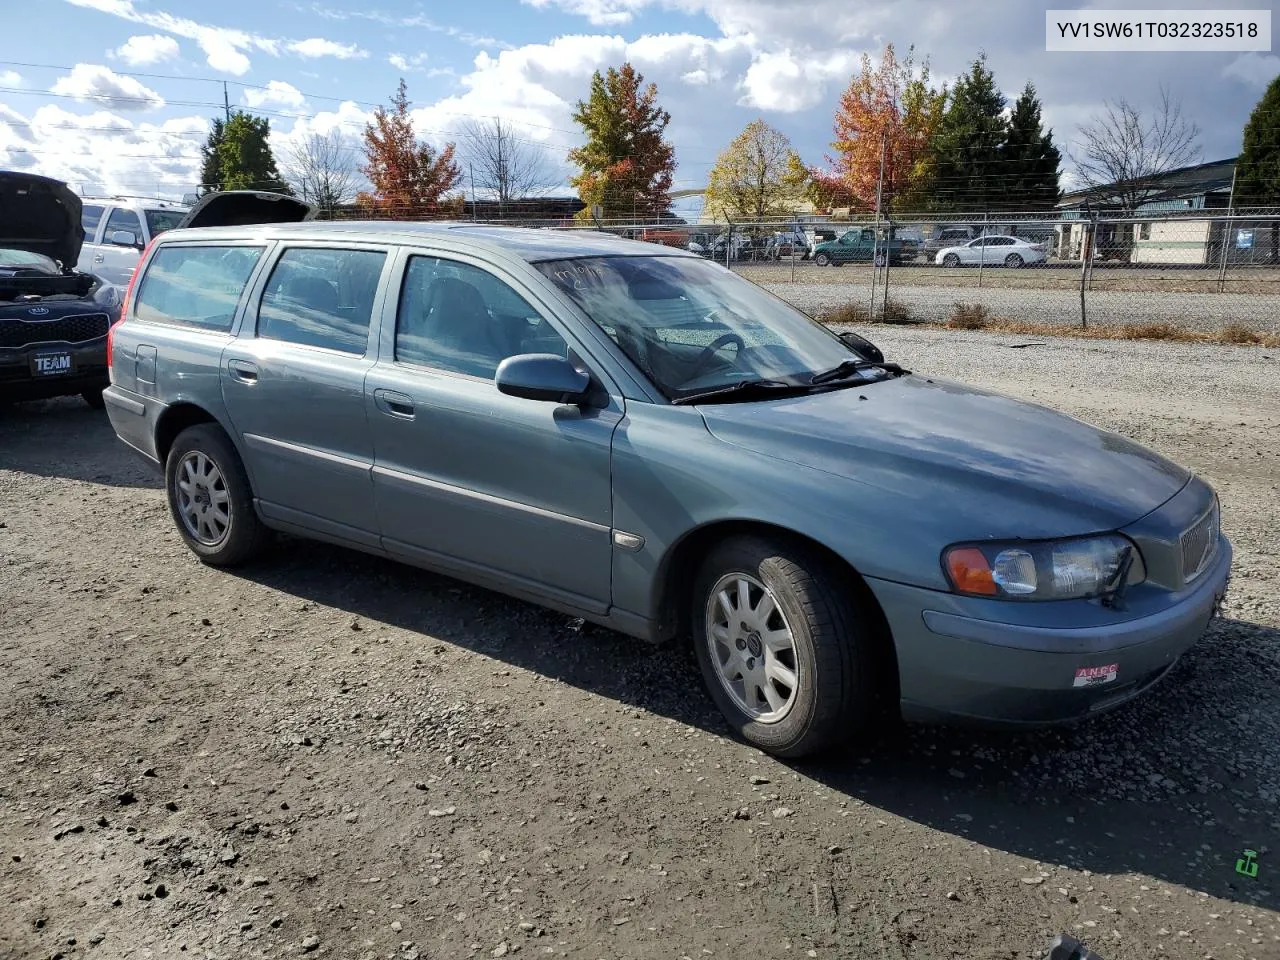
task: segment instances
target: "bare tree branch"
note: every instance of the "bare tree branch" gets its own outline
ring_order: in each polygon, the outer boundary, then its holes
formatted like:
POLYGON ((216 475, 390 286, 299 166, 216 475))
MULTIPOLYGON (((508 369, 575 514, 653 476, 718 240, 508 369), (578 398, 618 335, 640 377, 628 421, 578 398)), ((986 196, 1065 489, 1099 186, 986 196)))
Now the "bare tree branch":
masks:
POLYGON ((463 162, 469 165, 475 188, 486 192, 501 205, 539 194, 559 184, 561 179, 546 161, 538 146, 518 136, 512 122, 495 117, 470 120, 461 127, 459 144, 463 162))
POLYGON ((1168 89, 1162 85, 1158 102, 1149 118, 1125 99, 1105 103, 1103 114, 1094 117, 1080 128, 1081 154, 1073 158, 1080 178, 1099 202, 1118 204, 1124 212, 1131 213, 1150 195, 1156 191, 1158 178, 1169 171, 1192 165, 1201 158, 1199 126, 1183 117, 1180 103, 1172 98, 1168 89))
POLYGON ((285 152, 283 176, 299 197, 317 205, 323 217, 331 218, 336 208, 353 200, 361 185, 354 149, 336 129, 326 134, 313 133, 305 139, 290 142, 285 152))

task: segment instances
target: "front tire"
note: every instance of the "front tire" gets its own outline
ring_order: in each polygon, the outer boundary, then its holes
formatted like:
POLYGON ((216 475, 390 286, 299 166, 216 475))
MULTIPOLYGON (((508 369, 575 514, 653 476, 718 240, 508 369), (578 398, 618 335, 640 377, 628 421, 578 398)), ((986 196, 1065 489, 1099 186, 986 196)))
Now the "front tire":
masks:
POLYGON ((949 254, 942 259, 943 266, 949 268, 957 268, 960 264, 960 259, 958 255, 954 254, 949 254))
POLYGON ((815 264, 823 267, 828 266, 833 262, 827 253, 823 252, 817 254, 814 259, 815 264))
POLYGON ((262 551, 269 534, 254 510, 250 484, 241 459, 225 432, 214 423, 202 423, 183 430, 175 440, 166 459, 166 491, 171 514, 180 534, 188 546, 204 563, 215 566, 234 566, 247 562, 262 551))
POLYGON ((692 617, 697 658, 710 694, 734 731, 749 743, 781 758, 808 756, 866 732, 875 714, 873 638, 846 583, 821 556, 808 550, 764 538, 744 537, 725 541, 710 552, 695 583, 692 617))

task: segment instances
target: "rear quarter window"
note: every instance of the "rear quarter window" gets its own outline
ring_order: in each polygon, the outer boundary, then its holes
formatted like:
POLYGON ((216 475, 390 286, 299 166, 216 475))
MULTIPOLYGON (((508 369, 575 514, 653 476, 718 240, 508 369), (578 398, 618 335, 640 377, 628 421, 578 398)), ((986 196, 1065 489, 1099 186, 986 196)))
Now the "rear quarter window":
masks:
POLYGON ((139 321, 164 323, 220 332, 230 332, 238 302, 264 248, 260 247, 212 246, 162 246, 155 251, 140 282, 133 317, 139 321))

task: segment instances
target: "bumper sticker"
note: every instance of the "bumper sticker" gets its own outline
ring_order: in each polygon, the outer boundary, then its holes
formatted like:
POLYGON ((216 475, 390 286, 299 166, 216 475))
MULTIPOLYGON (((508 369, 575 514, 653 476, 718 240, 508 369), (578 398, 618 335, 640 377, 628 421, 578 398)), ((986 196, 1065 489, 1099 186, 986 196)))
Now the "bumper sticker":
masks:
POLYGON ((1072 687, 1079 687, 1094 686, 1114 682, 1118 675, 1118 664, 1112 664, 1103 666, 1083 667, 1076 670, 1072 687))

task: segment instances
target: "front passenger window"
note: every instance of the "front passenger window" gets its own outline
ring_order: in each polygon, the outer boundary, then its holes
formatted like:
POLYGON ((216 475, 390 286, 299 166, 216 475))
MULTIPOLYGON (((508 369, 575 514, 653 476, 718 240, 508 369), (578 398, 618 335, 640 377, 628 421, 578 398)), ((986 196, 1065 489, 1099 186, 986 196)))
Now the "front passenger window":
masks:
POLYGON ((522 296, 493 274, 468 264, 427 256, 413 256, 407 267, 400 298, 395 338, 395 360, 492 380, 502 359, 528 353, 551 353, 564 357, 568 355, 566 342, 522 296))

